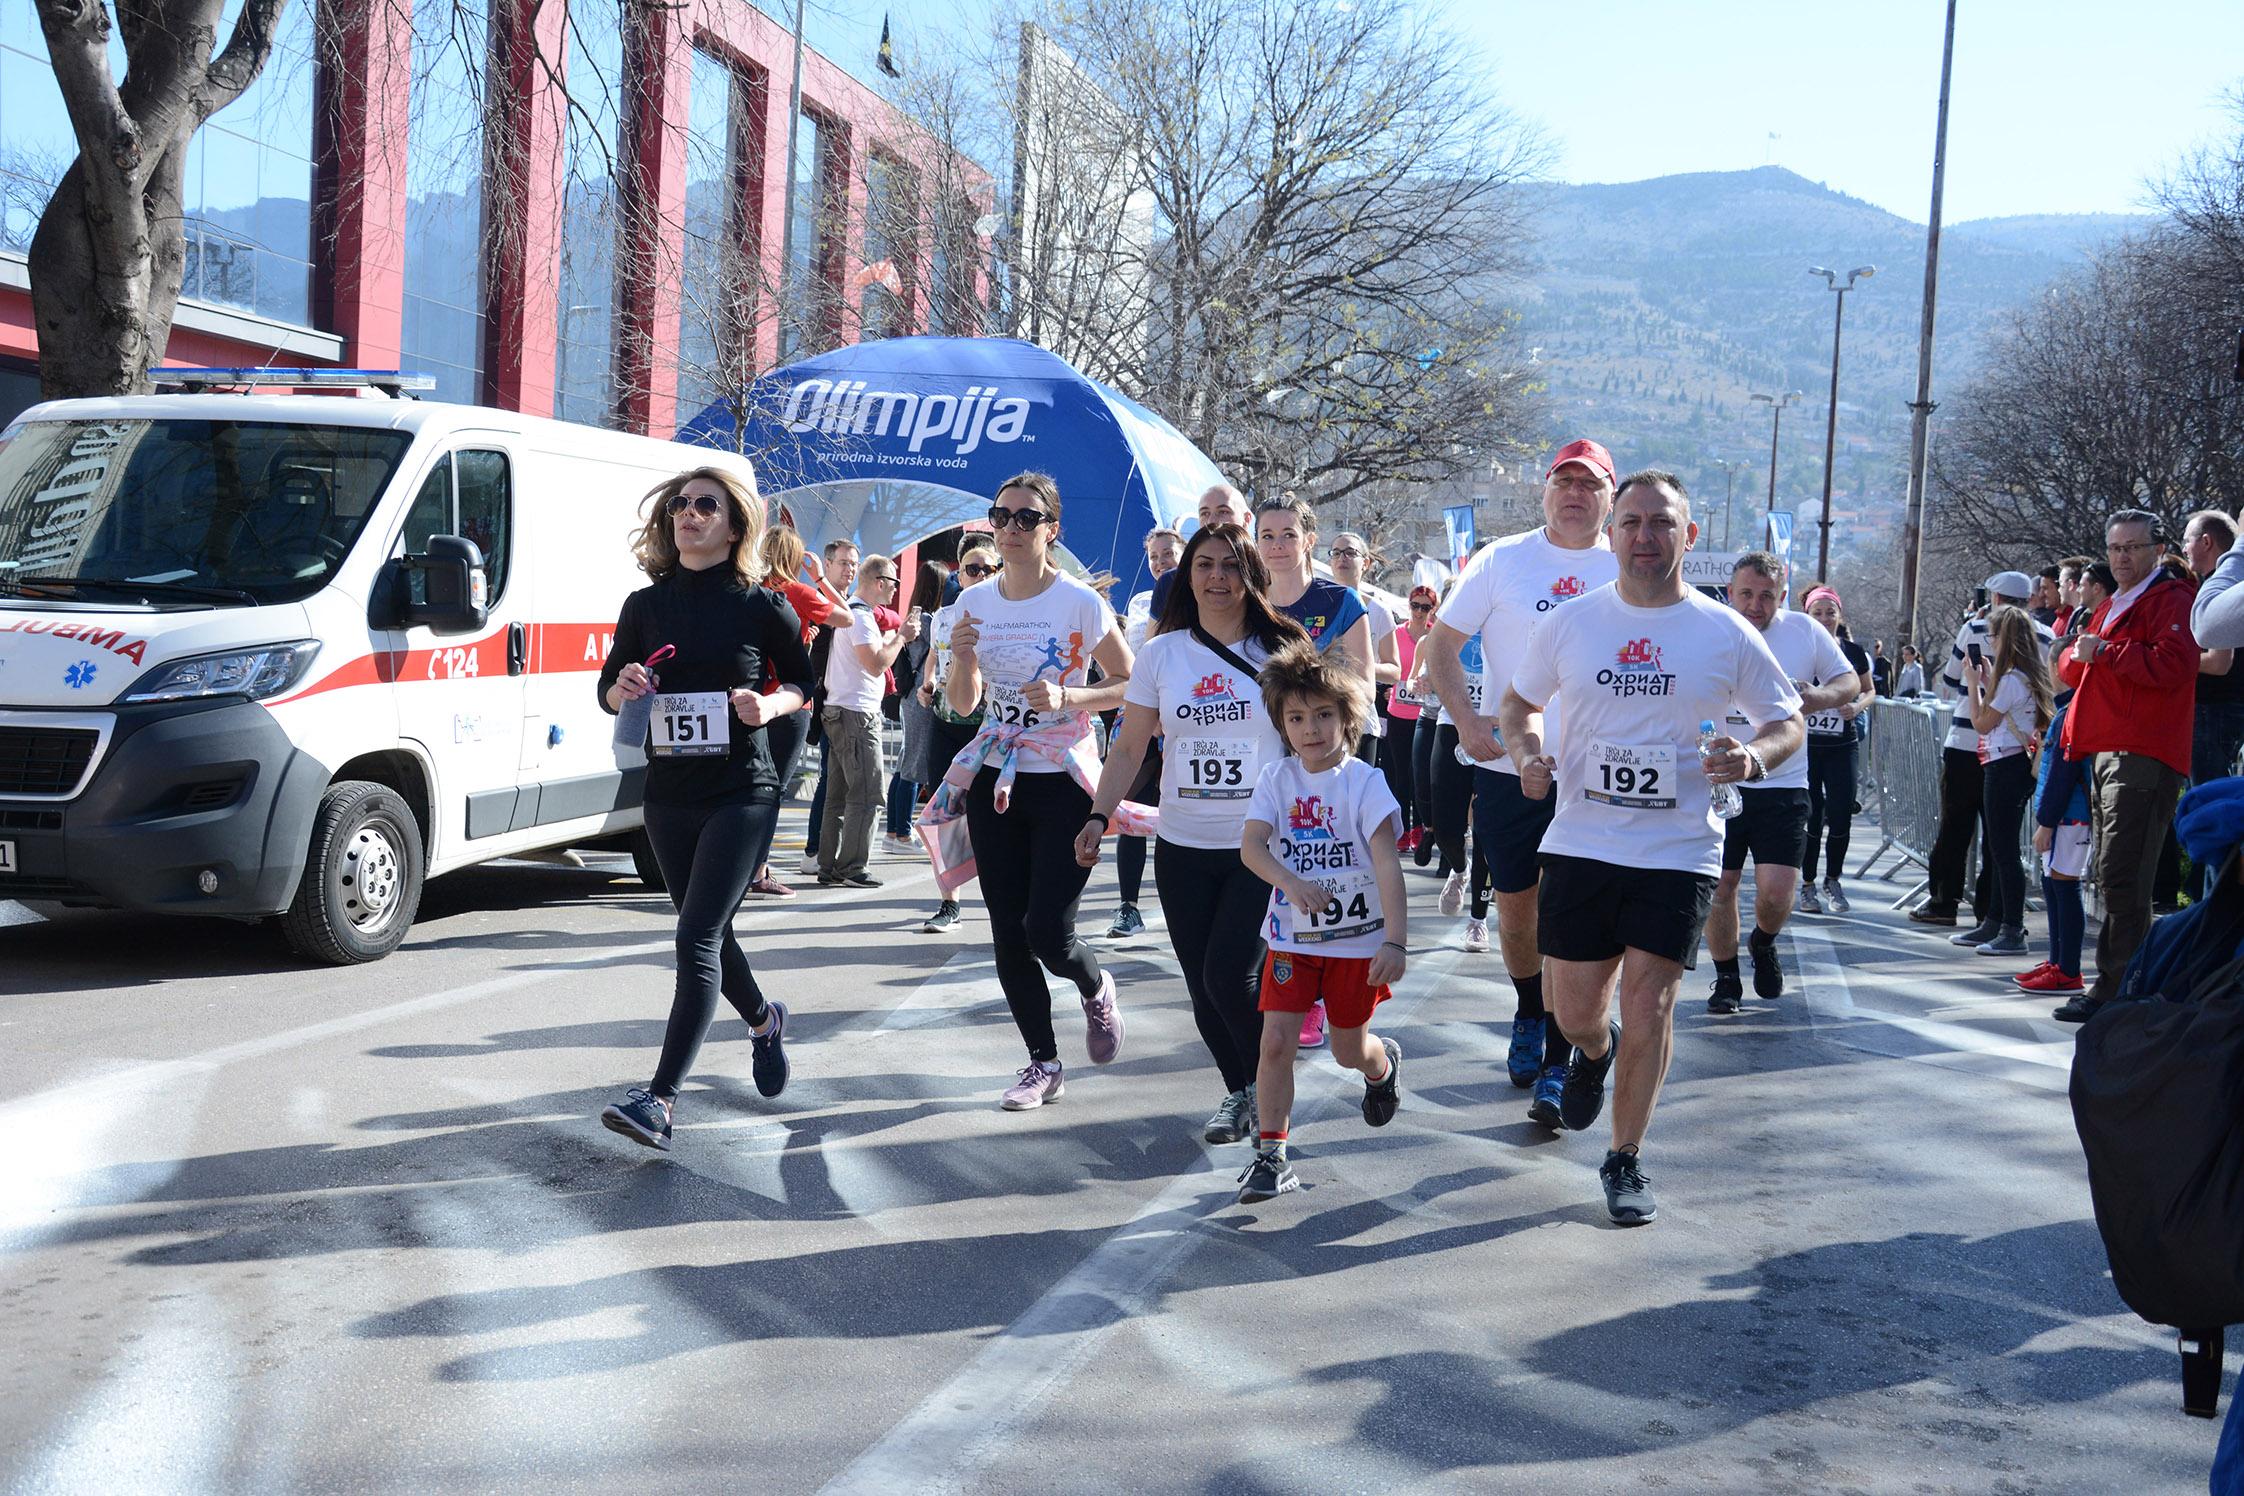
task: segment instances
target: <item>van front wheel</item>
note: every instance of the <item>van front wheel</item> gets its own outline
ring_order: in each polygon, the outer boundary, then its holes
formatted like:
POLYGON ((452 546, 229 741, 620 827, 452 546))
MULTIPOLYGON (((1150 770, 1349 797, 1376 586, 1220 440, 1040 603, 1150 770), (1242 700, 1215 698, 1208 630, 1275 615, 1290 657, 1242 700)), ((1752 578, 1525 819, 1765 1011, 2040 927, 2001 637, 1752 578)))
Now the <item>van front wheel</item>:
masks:
POLYGON ((667 885, 645 829, 631 833, 630 852, 636 873, 645 888, 651 892, 666 892, 667 885))
POLYGON ((332 964, 356 964, 378 960, 395 950, 414 921, 423 883, 424 853, 417 824, 404 800, 385 785, 347 780, 328 787, 315 820, 305 872, 291 907, 281 916, 281 930, 291 946, 303 956, 332 964))

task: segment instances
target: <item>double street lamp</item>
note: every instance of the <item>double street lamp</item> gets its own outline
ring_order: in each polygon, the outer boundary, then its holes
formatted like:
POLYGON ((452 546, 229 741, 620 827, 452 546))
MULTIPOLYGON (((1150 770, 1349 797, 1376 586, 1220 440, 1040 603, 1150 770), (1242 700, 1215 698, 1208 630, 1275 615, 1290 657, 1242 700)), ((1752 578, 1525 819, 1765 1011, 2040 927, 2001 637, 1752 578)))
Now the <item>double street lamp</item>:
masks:
POLYGON ((1714 458, 1714 465, 1723 470, 1726 476, 1724 519, 1722 534, 1722 550, 1731 550, 1732 534, 1732 505, 1737 474, 1751 465, 1750 459, 1732 459, 1714 458))
POLYGON ((1770 403, 1772 410, 1772 433, 1770 453, 1767 507, 1768 517, 1765 523, 1763 544, 1774 545, 1773 516, 1775 512, 1778 444, 1782 408, 1803 397, 1801 392, 1796 390, 1781 394, 1751 393, 1752 401, 1770 403))
POLYGON ((1809 273, 1823 278, 1835 297, 1834 331, 1823 485, 1823 499, 1817 572, 1818 582, 1827 581, 1831 519, 1836 413, 1840 360, 1840 343, 1845 296, 1858 279, 1867 279, 1876 273, 1873 266, 1858 267, 1848 272, 1844 286, 1839 284, 1837 272, 1818 266, 1810 266, 1809 273))

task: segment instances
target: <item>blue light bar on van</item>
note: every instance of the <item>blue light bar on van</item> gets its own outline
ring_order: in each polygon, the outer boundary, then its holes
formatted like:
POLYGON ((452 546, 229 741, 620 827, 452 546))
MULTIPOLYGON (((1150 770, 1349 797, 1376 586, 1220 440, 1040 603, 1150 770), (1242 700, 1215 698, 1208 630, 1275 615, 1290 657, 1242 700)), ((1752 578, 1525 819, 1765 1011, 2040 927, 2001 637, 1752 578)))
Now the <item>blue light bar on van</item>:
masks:
POLYGON ((432 391, 437 386, 433 376, 375 369, 292 368, 267 366, 238 368, 163 368, 150 371, 151 382, 157 386, 193 389, 238 388, 373 389, 392 395, 432 391))

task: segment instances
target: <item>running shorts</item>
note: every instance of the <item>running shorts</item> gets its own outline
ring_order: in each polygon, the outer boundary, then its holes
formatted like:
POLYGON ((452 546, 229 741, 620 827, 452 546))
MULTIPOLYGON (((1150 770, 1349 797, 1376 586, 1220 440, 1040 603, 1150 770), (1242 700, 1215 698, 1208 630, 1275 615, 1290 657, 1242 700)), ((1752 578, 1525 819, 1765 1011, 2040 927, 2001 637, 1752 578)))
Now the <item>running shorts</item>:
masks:
POLYGON ((1360 1028, 1367 1025, 1374 1009, 1390 997, 1390 988, 1369 982, 1370 958, 1321 956, 1278 950, 1267 951, 1262 971, 1258 1008, 1264 1012, 1304 1014, 1320 999, 1325 1004, 1329 1025, 1342 1028, 1360 1028))
POLYGON ((2092 845, 2091 827, 2085 823, 2064 823, 2054 828, 2051 850, 2041 858, 2044 874, 2077 880, 2085 877, 2089 864, 2092 845))
POLYGON ((1523 795, 1517 775, 1476 767, 1474 773, 1475 837, 1496 893, 1515 894, 1535 888, 1540 874, 1539 849, 1541 840, 1554 818, 1559 796, 1552 792, 1539 801, 1523 795))
POLYGON ((1585 962, 1612 960, 1632 948, 1693 968, 1717 879, 1676 869, 1624 867, 1596 860, 1558 854, 1543 854, 1538 915, 1540 953, 1550 959, 1585 962))
POLYGON ((1727 872, 1741 870, 1749 854, 1759 867, 1799 867, 1806 849, 1806 831, 1810 806, 1809 791, 1804 787, 1742 790, 1743 811, 1725 823, 1722 865, 1727 872))

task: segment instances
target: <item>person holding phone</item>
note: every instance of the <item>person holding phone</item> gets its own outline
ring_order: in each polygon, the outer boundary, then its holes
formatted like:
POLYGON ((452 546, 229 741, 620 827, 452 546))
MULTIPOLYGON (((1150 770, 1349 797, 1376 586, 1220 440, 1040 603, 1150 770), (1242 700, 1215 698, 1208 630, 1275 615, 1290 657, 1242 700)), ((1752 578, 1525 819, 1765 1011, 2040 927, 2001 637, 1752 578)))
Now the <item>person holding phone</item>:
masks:
POLYGON ((2052 691, 2041 645, 2033 632, 2034 620, 2021 608, 2007 606, 1990 612, 1991 663, 1986 647, 1974 640, 1968 648, 1967 692, 1984 770, 1982 844, 1994 878, 1993 937, 1973 946, 1982 955, 2024 954, 2025 879, 2020 856, 2020 832, 2035 784, 2030 752, 2052 716, 2052 691))
POLYGON ((781 779, 769 727, 799 711, 811 694, 813 672, 796 615, 779 597, 757 585, 763 505, 752 487, 723 469, 704 467, 685 472, 652 490, 634 551, 651 584, 626 597, 598 684, 599 702, 613 715, 627 702, 652 697, 644 796, 644 826, 678 916, 672 1005, 653 1078, 602 1111, 602 1125, 646 1147, 670 1149, 676 1100, 722 996, 751 1027, 753 1080, 760 1095, 776 1098, 787 1084, 786 1005, 764 999, 731 922, 778 816, 781 779), (658 674, 642 662, 664 651, 658 674))

